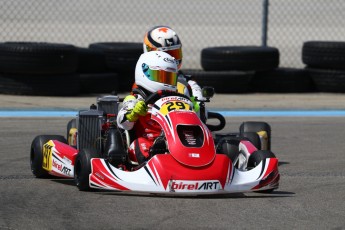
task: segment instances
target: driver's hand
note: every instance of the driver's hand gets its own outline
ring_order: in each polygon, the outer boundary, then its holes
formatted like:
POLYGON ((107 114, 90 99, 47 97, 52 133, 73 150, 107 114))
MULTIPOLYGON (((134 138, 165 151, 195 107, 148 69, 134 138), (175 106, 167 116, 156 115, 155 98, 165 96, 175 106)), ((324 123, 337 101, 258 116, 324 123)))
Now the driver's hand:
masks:
POLYGON ((148 110, 147 106, 144 101, 139 100, 135 105, 135 106, 131 112, 127 114, 126 115, 127 120, 131 122, 134 122, 138 120, 139 116, 144 116, 146 115, 148 110))

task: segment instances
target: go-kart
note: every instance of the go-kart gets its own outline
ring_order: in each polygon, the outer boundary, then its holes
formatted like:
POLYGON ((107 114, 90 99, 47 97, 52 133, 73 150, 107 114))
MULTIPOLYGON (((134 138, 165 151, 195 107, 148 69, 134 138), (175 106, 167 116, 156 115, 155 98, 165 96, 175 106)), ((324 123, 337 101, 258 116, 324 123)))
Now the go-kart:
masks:
POLYGON ((151 108, 151 119, 159 124, 163 130, 161 135, 165 141, 165 147, 159 151, 154 151, 150 159, 139 165, 133 165, 128 158, 127 148, 133 139, 133 135, 116 127, 115 119, 119 101, 116 96, 110 96, 99 100, 98 106, 93 106, 88 110, 79 112, 74 124, 68 123, 68 142, 63 136, 55 135, 45 135, 37 136, 32 142, 30 158, 32 172, 37 177, 45 177, 49 175, 67 178, 74 178, 76 186, 81 190, 100 189, 119 191, 130 191, 150 193, 179 194, 210 194, 248 192, 259 191, 270 192, 278 188, 279 183, 278 160, 269 149, 269 144, 263 142, 270 130, 249 132, 251 124, 256 129, 267 125, 262 123, 243 123, 241 127, 242 133, 248 135, 230 134, 221 134, 215 137, 207 126, 193 110, 193 105, 189 98, 179 93, 167 91, 159 91, 147 97, 146 102, 151 108), (261 136, 256 133, 265 132, 261 136), (255 138, 251 137, 254 132, 255 138))

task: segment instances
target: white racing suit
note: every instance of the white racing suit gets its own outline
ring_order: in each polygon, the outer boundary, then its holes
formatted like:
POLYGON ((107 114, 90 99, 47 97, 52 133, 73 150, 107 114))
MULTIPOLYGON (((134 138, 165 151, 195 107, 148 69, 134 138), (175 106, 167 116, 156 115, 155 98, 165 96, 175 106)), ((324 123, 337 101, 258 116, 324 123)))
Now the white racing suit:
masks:
MULTIPOLYGON (((129 160, 133 165, 138 165, 148 160, 151 156, 150 149, 156 139, 161 133, 161 129, 159 125, 154 121, 150 119, 151 113, 151 109, 149 104, 148 108, 148 112, 146 116, 140 116, 138 120, 134 122, 128 121, 126 117, 126 114, 131 112, 139 100, 145 100, 142 96, 138 94, 134 95, 129 95, 124 99, 122 107, 118 113, 117 118, 117 123, 119 128, 126 130, 132 130, 135 132, 136 140, 131 140, 132 142, 130 145, 128 150, 129 154, 129 160)), ((201 89, 199 85, 195 81, 191 80, 187 82, 185 79, 179 77, 178 88, 180 88, 179 92, 191 97, 191 91, 194 97, 198 97, 198 99, 203 99, 201 89)), ((194 105, 194 109, 198 114, 199 110, 198 102, 193 101, 194 98, 191 98, 194 105)))

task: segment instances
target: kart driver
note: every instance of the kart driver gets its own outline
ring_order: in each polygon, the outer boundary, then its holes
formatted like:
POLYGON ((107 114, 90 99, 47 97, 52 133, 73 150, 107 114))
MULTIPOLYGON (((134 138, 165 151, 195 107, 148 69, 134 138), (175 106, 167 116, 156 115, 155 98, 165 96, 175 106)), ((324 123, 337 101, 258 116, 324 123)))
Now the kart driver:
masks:
POLYGON ((150 158, 154 153, 153 149, 156 148, 164 152, 166 148, 166 144, 164 139, 161 135, 161 127, 154 121, 150 117, 150 106, 147 106, 144 101, 147 96, 160 90, 164 90, 177 91, 177 77, 178 67, 174 58, 167 53, 160 51, 150 51, 142 54, 137 62, 135 70, 135 83, 137 88, 133 89, 132 94, 125 97, 122 107, 119 112, 117 118, 118 127, 127 130, 134 130, 136 138, 131 144, 129 148, 129 160, 134 164, 141 164, 150 158))
MULTIPOLYGON (((182 44, 177 34, 174 30, 167 26, 156 26, 148 30, 145 34, 143 46, 144 52, 155 51, 162 51, 167 53, 174 57, 177 63, 178 69, 177 91, 189 97, 193 103, 194 107, 194 111, 200 116, 199 112, 200 108, 199 103, 194 99, 205 101, 206 99, 202 96, 202 92, 201 88, 193 78, 189 75, 184 75, 181 70, 182 62, 182 44)), ((206 118, 207 113, 202 115, 206 118)))

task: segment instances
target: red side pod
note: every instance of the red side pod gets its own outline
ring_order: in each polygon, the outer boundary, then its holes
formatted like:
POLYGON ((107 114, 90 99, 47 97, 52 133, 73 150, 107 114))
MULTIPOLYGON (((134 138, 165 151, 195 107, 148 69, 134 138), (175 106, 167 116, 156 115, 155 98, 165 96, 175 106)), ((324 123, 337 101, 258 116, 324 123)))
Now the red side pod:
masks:
POLYGON ((55 147, 56 151, 57 150, 56 154, 58 154, 60 158, 64 159, 68 158, 66 159, 70 160, 71 165, 74 165, 75 163, 76 155, 78 154, 78 150, 70 146, 69 145, 56 140, 53 140, 55 147))
POLYGON ((232 163, 228 157, 224 155, 217 155, 212 163, 202 167, 192 167, 184 165, 178 162, 169 154, 155 155, 148 163, 148 165, 153 173, 156 180, 161 182, 165 189, 166 189, 170 180, 189 180, 193 181, 204 180, 218 180, 224 189, 225 183, 229 183, 233 169, 232 163))

